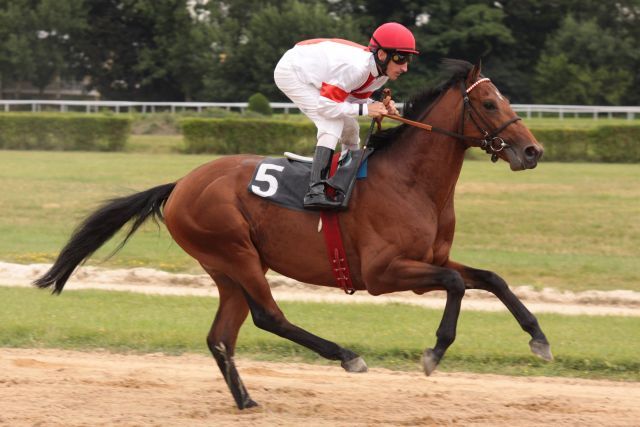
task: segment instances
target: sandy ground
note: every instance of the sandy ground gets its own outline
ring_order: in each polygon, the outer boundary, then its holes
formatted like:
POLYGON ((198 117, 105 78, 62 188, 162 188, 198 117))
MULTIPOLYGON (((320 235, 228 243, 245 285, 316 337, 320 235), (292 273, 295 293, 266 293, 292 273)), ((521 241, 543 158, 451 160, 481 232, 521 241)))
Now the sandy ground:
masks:
POLYGON ((107 425, 130 426, 222 426, 227 425, 258 426, 422 426, 437 425, 532 426, 536 425, 609 426, 637 426, 640 421, 640 383, 548 378, 524 378, 462 373, 439 373, 427 378, 418 372, 398 372, 375 368, 364 374, 348 374, 338 367, 316 366, 303 364, 255 362, 241 359, 237 362, 252 396, 261 406, 238 412, 212 359, 204 356, 124 355, 53 350, 0 349, 0 424, 11 426, 98 426, 107 425))

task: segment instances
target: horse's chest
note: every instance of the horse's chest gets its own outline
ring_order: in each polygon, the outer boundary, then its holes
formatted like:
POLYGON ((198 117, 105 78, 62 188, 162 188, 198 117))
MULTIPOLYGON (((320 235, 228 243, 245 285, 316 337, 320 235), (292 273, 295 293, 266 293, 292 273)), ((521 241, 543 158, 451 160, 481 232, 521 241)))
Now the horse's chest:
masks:
POLYGON ((443 221, 443 216, 435 214, 422 217, 423 221, 417 221, 413 223, 405 223, 404 229, 399 232, 397 231, 390 237, 395 240, 402 255, 412 259, 419 260, 431 264, 441 265, 447 261, 451 248, 453 232, 450 226, 451 221, 447 219, 443 221))

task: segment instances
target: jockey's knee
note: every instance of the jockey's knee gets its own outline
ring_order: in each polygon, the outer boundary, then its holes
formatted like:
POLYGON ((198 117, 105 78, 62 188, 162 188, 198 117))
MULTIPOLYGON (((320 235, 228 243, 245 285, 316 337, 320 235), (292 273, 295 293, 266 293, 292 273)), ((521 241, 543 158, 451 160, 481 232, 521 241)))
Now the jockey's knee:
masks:
POLYGON ((331 150, 335 150, 336 147, 338 142, 338 137, 335 136, 331 134, 325 133, 323 133, 318 135, 318 139, 317 146, 320 146, 331 149, 331 150))

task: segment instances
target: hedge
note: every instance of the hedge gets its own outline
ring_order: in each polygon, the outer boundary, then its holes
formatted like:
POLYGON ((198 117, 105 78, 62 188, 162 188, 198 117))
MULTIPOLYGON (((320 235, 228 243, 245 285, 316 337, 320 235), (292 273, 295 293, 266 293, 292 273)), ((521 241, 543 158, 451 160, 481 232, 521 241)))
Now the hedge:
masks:
POLYGON ((33 150, 74 150, 97 151, 116 151, 123 150, 127 141, 131 126, 131 119, 126 116, 117 116, 97 114, 19 113, 2 113, 0 117, 0 149, 33 150))
POLYGON ((572 162, 602 162, 635 163, 640 162, 640 125, 618 126, 604 125, 593 129, 530 129, 535 137, 543 144, 545 151, 543 160, 549 161, 572 162))
MULTIPOLYGON (((186 151, 190 153, 205 153, 228 154, 248 153, 261 154, 282 154, 285 150, 301 154, 312 154, 315 148, 317 131, 315 125, 310 122, 297 122, 278 120, 252 119, 185 119, 180 122, 185 141, 186 151)), ((369 128, 369 124, 361 124, 361 140, 365 138, 369 128)))
MULTIPOLYGON (((316 139, 316 128, 312 122, 297 122, 251 119, 184 119, 181 124, 188 152, 201 153, 234 154, 238 153, 277 154, 287 151, 309 154, 313 152, 316 139)), ((579 162, 611 162, 640 163, 640 125, 616 126, 604 125, 597 128, 589 129, 530 129, 545 148, 544 161, 579 162)), ((361 141, 365 138, 370 124, 361 123, 361 141)))
POLYGON ((308 153, 312 151, 316 141, 316 129, 314 123, 305 123, 259 119, 185 119, 180 122, 184 137, 187 153, 206 153, 229 154, 245 153, 266 154, 274 154, 289 151, 301 153, 308 153))

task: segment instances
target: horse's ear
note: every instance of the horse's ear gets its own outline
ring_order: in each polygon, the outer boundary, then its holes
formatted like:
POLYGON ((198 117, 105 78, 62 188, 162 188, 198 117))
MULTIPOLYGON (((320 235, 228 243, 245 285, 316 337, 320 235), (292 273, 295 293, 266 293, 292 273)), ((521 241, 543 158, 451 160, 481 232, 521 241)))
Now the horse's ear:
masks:
POLYGON ((476 63, 472 68, 469 73, 467 77, 467 81, 468 85, 469 85, 475 82, 479 79, 481 72, 481 59, 479 59, 476 63))

